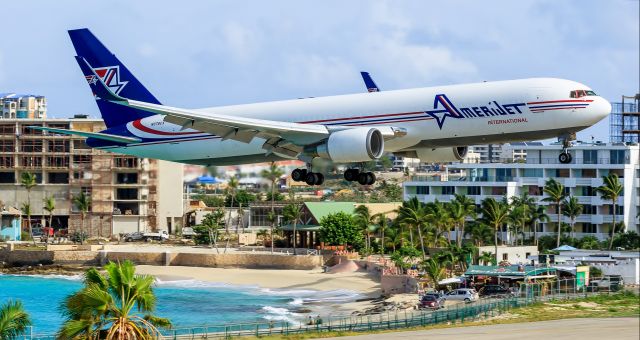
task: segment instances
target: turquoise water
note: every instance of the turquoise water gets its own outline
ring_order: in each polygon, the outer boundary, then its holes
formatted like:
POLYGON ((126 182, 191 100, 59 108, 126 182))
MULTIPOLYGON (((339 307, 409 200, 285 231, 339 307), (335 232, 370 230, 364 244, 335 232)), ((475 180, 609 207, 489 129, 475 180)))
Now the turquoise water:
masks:
MULTIPOLYGON (((268 320, 298 322, 305 319, 305 315, 294 313, 295 309, 307 303, 317 302, 336 303, 355 299, 358 295, 347 291, 321 292, 299 290, 279 291, 246 286, 234 286, 186 280, 182 281, 158 282, 155 289, 157 300, 156 315, 170 318, 175 328, 205 325, 216 325, 232 323, 263 322, 268 320)), ((34 326, 34 333, 55 333, 63 321, 58 308, 65 297, 81 288, 82 284, 80 277, 0 275, 0 304, 9 299, 20 299, 31 316, 34 326)))

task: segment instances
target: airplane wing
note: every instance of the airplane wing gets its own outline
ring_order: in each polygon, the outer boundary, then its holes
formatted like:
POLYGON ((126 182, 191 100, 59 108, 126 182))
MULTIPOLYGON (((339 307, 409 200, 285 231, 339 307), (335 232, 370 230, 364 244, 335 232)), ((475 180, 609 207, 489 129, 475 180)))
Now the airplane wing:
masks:
POLYGON ((114 142, 123 143, 136 143, 141 141, 140 139, 132 137, 128 137, 117 135, 103 133, 97 132, 88 132, 84 131, 63 129, 53 128, 38 126, 28 126, 30 129, 46 131, 62 134, 71 135, 76 135, 80 136, 105 140, 114 142))

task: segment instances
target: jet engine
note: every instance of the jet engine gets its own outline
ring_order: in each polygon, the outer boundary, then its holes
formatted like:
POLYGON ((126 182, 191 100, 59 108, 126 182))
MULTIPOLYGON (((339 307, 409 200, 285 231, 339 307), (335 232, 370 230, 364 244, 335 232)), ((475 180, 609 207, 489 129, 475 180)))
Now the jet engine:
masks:
POLYGON ((377 128, 366 128, 355 128, 342 130, 331 133, 325 142, 315 147, 311 154, 339 163, 363 162, 377 159, 382 156, 384 149, 384 139, 382 134, 377 128))
POLYGON ((462 161, 467 154, 468 150, 467 145, 462 147, 444 148, 420 148, 413 151, 406 152, 400 153, 394 153, 395 155, 408 157, 415 158, 419 158, 421 162, 430 163, 449 162, 462 161))

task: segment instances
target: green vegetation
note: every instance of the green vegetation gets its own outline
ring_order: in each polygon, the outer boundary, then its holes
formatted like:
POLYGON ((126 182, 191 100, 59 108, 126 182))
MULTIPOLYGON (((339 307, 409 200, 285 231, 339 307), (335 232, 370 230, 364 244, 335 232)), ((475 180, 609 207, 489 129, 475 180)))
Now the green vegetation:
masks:
POLYGON ((79 239, 81 244, 83 244, 86 237, 85 226, 85 221, 86 215, 90 208, 91 202, 90 197, 86 195, 83 190, 79 195, 74 196, 72 199, 73 204, 77 207, 81 214, 81 224, 80 235, 83 235, 79 239))
POLYGON ((612 201, 612 207, 613 221, 612 225, 611 236, 608 248, 610 250, 612 249, 617 223, 616 225, 617 203, 618 198, 622 193, 624 188, 620 182, 618 176, 614 173, 610 173, 606 176, 602 177, 604 184, 596 189, 601 195, 602 199, 612 201))
POLYGON ((5 339, 9 340, 18 338, 25 333, 27 329, 31 324, 31 320, 28 314, 25 310, 21 302, 17 300, 15 301, 10 300, 0 306, 0 339, 5 339))
POLYGON ((195 226, 193 229, 196 234, 194 240, 196 244, 208 244, 210 248, 217 247, 217 242, 220 230, 224 221, 224 211, 222 208, 218 208, 210 213, 204 216, 203 220, 201 225, 195 226))
POLYGON ((155 309, 156 299, 153 290, 154 277, 147 275, 135 275, 135 265, 128 260, 118 264, 111 262, 104 266, 105 275, 95 268, 88 269, 84 275, 84 287, 79 291, 67 297, 61 306, 61 310, 66 320, 56 336, 62 339, 96 339, 100 338, 115 339, 151 339, 160 337, 158 327, 167 328, 172 325, 168 319, 158 317, 152 314, 155 309))
POLYGON ((30 195, 32 190, 37 184, 37 179, 35 173, 26 172, 21 173, 20 183, 27 191, 27 202, 22 204, 22 209, 23 213, 27 215, 27 219, 29 235, 31 239, 33 239, 33 235, 31 223, 31 212, 32 214, 30 195))
POLYGON ((335 213, 325 216, 320 222, 320 237, 323 242, 328 245, 343 245, 358 250, 363 248, 364 242, 362 234, 355 221, 353 216, 342 212, 335 213))

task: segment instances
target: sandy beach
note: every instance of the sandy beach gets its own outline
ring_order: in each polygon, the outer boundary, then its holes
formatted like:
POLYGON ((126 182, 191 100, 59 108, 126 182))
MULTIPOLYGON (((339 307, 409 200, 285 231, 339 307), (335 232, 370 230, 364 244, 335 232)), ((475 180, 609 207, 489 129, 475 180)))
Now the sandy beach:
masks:
POLYGON ((328 274, 318 270, 279 270, 257 269, 187 267, 175 266, 160 266, 138 265, 136 273, 153 275, 164 281, 184 280, 191 279, 209 282, 223 283, 237 285, 247 285, 258 286, 263 288, 280 289, 316 290, 320 291, 341 290, 349 290, 360 293, 369 297, 378 297, 380 293, 380 285, 365 273, 361 272, 328 274))

